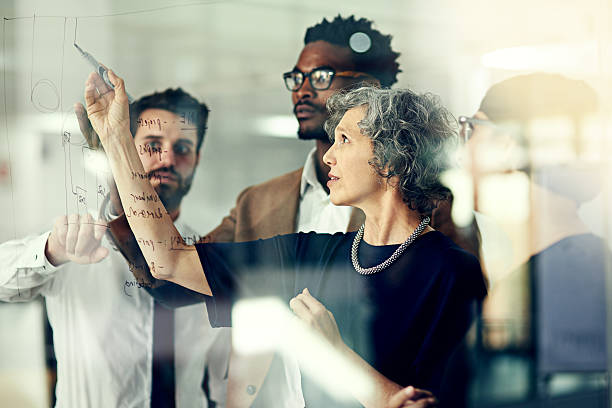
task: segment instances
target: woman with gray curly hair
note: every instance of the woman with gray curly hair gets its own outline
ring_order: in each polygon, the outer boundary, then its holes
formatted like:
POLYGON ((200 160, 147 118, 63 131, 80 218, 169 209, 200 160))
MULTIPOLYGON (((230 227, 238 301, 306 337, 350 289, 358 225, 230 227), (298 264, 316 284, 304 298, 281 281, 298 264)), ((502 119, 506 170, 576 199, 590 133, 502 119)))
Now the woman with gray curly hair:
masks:
MULTIPOLYGON (((350 129, 366 136, 371 140, 362 139, 367 144, 371 144, 373 156, 368 161, 381 181, 385 180, 393 186, 402 199, 403 203, 422 217, 431 215, 438 202, 448 198, 449 192, 440 182, 439 177, 448 165, 447 152, 456 143, 455 120, 449 112, 439 104, 436 97, 430 94, 418 95, 409 90, 397 90, 363 87, 351 91, 339 93, 329 98, 327 106, 331 116, 324 125, 331 140, 335 142, 335 134, 345 115, 350 114, 344 121, 357 124, 350 129)), ((326 163, 331 166, 333 154, 339 146, 349 141, 347 134, 340 132, 340 143, 335 143, 327 153, 326 163)))
MULTIPOLYGON (((374 386, 372 393, 350 390, 358 402, 367 407, 430 406, 436 403, 431 393, 410 387, 402 391, 402 386, 410 385, 436 392, 439 388, 447 359, 466 332, 471 322, 474 302, 483 299, 485 288, 478 260, 428 225, 430 212, 446 194, 438 179, 446 164, 444 158, 447 145, 456 138, 451 115, 430 95, 419 95, 407 90, 390 90, 364 87, 334 96, 328 102, 331 118, 327 127, 335 142, 324 158, 331 168, 329 186, 333 204, 359 206, 366 215, 366 222, 357 233, 339 234, 296 233, 252 242, 184 245, 159 200, 140 203, 141 214, 162 214, 154 220, 131 216, 128 220, 136 237, 144 237, 153 242, 170 242, 174 245, 156 245, 154 250, 140 239, 141 249, 154 276, 206 295, 209 320, 213 326, 229 326, 231 306, 244 296, 273 295, 286 300, 295 314, 306 322, 334 348, 363 372, 374 386)), ((121 198, 127 199, 131 191, 143 191, 146 196, 156 194, 147 180, 139 177, 142 167, 127 127, 127 101, 122 80, 109 71, 114 91, 92 74, 85 89, 88 115, 106 150, 121 198)), ((306 406, 339 406, 339 402, 322 395, 305 377, 302 385, 306 406)))

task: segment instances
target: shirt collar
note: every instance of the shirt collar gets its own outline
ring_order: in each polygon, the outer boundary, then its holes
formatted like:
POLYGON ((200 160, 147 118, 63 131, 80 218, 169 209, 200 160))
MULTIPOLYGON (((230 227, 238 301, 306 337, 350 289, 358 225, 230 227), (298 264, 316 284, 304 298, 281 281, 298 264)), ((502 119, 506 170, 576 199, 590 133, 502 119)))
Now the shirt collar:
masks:
POLYGON ((310 185, 311 188, 322 188, 317 178, 316 171, 315 163, 316 157, 316 147, 309 152, 302 173, 300 189, 300 198, 302 198, 310 185))

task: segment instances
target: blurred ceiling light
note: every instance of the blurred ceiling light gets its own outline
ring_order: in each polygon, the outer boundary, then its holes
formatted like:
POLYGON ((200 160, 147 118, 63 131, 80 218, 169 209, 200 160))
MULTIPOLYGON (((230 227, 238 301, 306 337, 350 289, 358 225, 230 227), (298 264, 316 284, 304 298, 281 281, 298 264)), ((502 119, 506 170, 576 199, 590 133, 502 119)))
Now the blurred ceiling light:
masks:
POLYGON ((482 65, 488 68, 521 71, 546 71, 583 74, 597 74, 599 66, 599 51, 596 42, 580 42, 575 43, 544 44, 520 46, 500 49, 484 54, 481 58, 482 65))
POLYGON ((271 136, 289 138, 296 138, 298 126, 296 118, 292 115, 272 115, 256 119, 255 124, 255 130, 260 134, 266 136, 271 136))

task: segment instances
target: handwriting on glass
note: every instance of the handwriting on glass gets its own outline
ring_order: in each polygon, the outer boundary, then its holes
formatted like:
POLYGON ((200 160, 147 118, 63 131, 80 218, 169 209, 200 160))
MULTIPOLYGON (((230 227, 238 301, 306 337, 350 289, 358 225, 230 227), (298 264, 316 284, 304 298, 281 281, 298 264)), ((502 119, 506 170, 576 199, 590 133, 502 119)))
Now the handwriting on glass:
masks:
POLYGON ((158 202, 159 200, 158 196, 154 194, 145 194, 143 191, 142 194, 138 193, 129 193, 132 197, 134 202, 140 202, 138 201, 149 202, 158 202))
POLYGON ((130 206, 125 213, 128 218, 135 217, 147 219, 161 219, 164 213, 168 214, 166 213, 168 212, 159 207, 153 210, 143 209, 135 209, 130 206))
POLYGON ((202 238, 194 235, 195 236, 173 236, 168 240, 157 240, 157 241, 149 239, 142 238, 138 238, 137 241, 141 247, 150 247, 153 252, 157 249, 164 248, 168 250, 192 250, 194 249, 192 245, 202 242, 202 238))
POLYGON ((159 175, 151 173, 142 173, 131 170, 131 178, 133 179, 152 180, 156 180, 160 182, 162 181, 163 177, 159 175))
POLYGON ((167 153, 167 150, 162 150, 162 148, 160 147, 152 147, 151 145, 147 144, 139 144, 138 147, 138 151, 139 155, 148 155, 149 157, 156 156, 157 156, 159 161, 163 160, 162 159, 162 155, 163 153, 167 153))
MULTIPOLYGON (((137 127, 145 127, 149 129, 155 129, 162 130, 162 126, 167 124, 168 121, 157 118, 139 118, 137 121, 137 127)), ((179 120, 177 121, 172 121, 172 123, 178 123, 191 125, 195 125, 196 123, 198 113, 195 111, 188 111, 186 112, 182 112, 178 114, 179 120)))

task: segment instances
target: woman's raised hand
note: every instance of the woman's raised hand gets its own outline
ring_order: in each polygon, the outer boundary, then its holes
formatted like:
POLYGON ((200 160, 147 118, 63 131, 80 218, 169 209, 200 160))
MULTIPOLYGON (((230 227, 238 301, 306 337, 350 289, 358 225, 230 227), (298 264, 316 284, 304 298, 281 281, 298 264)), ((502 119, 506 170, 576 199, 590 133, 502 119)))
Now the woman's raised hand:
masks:
POLYGON ((130 132, 129 108, 129 104, 123 80, 117 76, 112 70, 107 70, 110 82, 114 85, 114 89, 107 85, 101 77, 96 73, 91 73, 88 78, 85 85, 85 98, 87 114, 93 128, 98 135, 102 144, 106 147, 109 142, 118 141, 123 134, 130 132))

